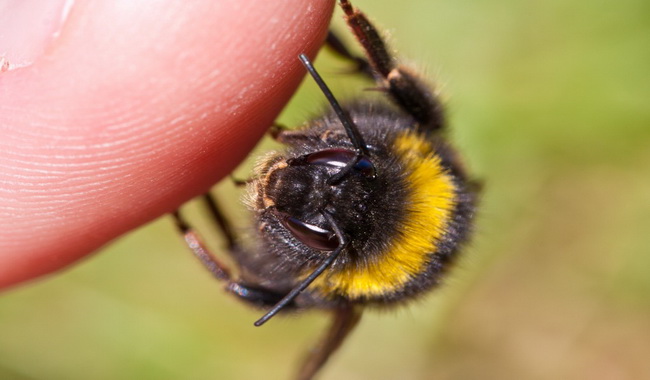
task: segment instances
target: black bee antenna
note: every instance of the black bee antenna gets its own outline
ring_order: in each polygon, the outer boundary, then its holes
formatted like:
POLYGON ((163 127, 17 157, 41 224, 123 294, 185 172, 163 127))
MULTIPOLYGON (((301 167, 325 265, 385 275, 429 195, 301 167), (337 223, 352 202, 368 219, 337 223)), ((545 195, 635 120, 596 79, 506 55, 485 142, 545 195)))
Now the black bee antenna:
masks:
POLYGON ((268 312, 253 324, 256 326, 261 326, 297 297, 304 290, 333 263, 340 254, 347 246, 348 242, 344 235, 332 217, 328 212, 322 212, 323 215, 327 220, 333 230, 339 241, 339 245, 337 247, 324 262, 305 279, 297 286, 293 289, 268 311, 268 312))
POLYGON ((367 146, 358 129, 349 116, 342 108, 331 91, 318 73, 309 59, 305 54, 300 54, 299 59, 313 78, 325 96, 337 115, 344 127, 349 138, 359 154, 368 155, 368 151, 367 146))

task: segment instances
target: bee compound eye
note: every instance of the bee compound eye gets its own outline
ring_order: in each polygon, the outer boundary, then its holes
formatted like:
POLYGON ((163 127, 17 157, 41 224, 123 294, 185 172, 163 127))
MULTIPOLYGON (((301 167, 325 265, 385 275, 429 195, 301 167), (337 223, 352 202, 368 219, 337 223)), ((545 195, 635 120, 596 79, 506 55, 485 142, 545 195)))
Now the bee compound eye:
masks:
POLYGON ((355 152, 345 149, 326 149, 328 150, 323 150, 307 155, 306 162, 311 164, 332 166, 341 168, 346 166, 349 161, 355 158, 355 152))
POLYGON ((338 239, 333 232, 315 225, 309 224, 289 215, 281 213, 277 213, 280 220, 284 227, 291 232, 294 237, 306 245, 312 248, 325 251, 333 251, 338 247, 339 243, 338 239))
MULTIPOLYGON (((353 151, 345 149, 336 148, 334 149, 329 149, 320 151, 307 155, 306 160, 307 163, 319 165, 325 165, 342 168, 357 157, 357 153, 353 151)), ((354 170, 370 178, 375 178, 376 172, 374 165, 370 159, 365 156, 361 156, 354 166, 354 170)))

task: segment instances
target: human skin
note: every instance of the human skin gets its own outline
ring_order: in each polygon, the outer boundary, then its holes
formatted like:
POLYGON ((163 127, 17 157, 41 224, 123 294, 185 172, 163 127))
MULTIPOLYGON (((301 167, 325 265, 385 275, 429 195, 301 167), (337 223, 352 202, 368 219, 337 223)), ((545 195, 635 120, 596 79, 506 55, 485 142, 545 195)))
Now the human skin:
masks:
POLYGON ((55 16, 72 4, 66 17, 39 23, 42 34, 13 41, 12 31, 0 26, 0 221, 0 288, 5 288, 62 269, 124 233, 173 210, 190 199, 207 191, 209 187, 225 176, 247 155, 292 95, 305 73, 296 56, 303 51, 313 58, 325 36, 333 8, 333 0, 294 1, 227 0, 135 2, 128 0, 103 1, 77 0, 53 6, 55 16))

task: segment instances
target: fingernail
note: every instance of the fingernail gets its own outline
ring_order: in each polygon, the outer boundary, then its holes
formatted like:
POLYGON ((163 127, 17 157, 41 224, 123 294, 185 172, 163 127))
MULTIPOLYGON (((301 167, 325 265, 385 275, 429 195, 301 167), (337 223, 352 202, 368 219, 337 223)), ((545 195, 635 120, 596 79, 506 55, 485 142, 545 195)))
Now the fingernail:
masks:
POLYGON ((59 34, 74 0, 0 0, 0 72, 11 70, 31 65, 42 55, 59 34))

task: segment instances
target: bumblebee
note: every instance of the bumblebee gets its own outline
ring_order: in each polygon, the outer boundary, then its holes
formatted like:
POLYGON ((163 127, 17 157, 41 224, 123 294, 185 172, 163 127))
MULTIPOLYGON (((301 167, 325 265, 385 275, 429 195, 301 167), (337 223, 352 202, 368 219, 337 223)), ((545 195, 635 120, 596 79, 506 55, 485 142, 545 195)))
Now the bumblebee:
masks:
POLYGON ((331 33, 327 43, 335 52, 356 64, 359 72, 370 77, 387 96, 388 101, 358 100, 341 106, 306 56, 300 55, 300 59, 329 101, 332 112, 308 122, 304 127, 293 130, 277 127, 271 128, 271 137, 286 145, 286 151, 269 154, 259 161, 248 184, 247 204, 253 212, 256 225, 254 242, 245 242, 238 238, 210 194, 205 196, 208 208, 226 237, 229 252, 239 269, 236 276, 215 256, 208 251, 195 231, 177 211, 174 217, 190 248, 215 278, 225 282, 227 291, 246 302, 267 311, 254 325, 260 326, 279 312, 323 309, 333 311, 333 322, 328 332, 302 365, 297 378, 309 379, 314 376, 358 322, 364 307, 393 307, 423 295, 441 282, 463 243, 468 239, 475 210, 477 187, 467 176, 456 152, 443 136, 445 125, 442 105, 432 88, 410 69, 397 63, 378 32, 365 15, 345 0, 339 0, 345 19, 365 53, 365 57, 356 57, 331 33))

